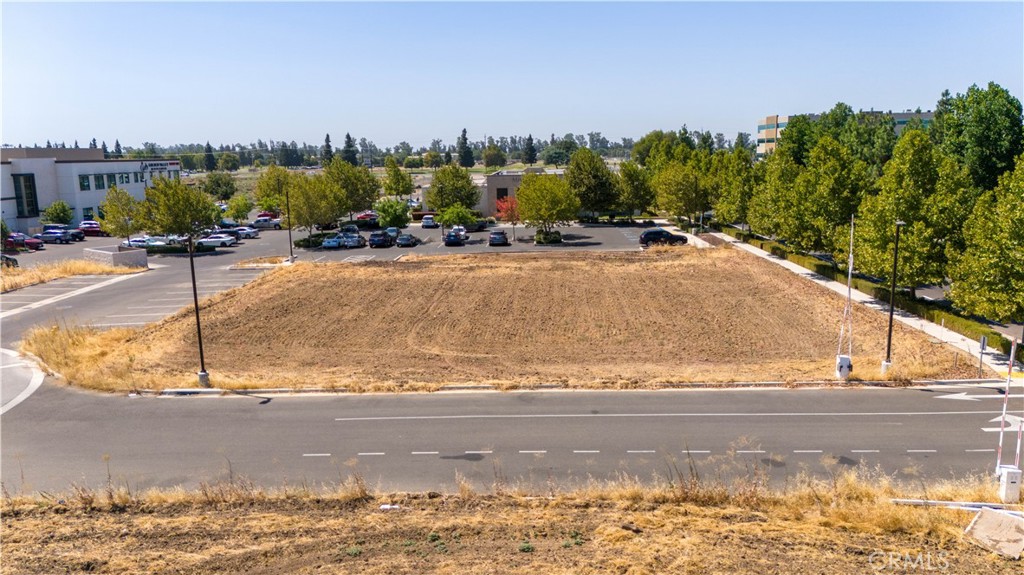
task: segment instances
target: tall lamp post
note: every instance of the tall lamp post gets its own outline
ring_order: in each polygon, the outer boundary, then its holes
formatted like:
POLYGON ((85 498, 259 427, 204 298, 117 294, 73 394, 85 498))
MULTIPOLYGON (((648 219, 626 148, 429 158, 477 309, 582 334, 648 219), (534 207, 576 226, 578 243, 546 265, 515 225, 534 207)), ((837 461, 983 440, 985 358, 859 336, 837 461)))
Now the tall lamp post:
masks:
POLYGON ((199 382, 200 387, 210 387, 209 379, 209 375, 205 368, 205 362, 201 331, 200 316, 198 304, 198 295, 193 256, 195 248, 194 238, 190 234, 189 239, 189 256, 191 276, 193 292, 199 354, 200 358, 201 370, 198 374, 199 382))
POLYGON ((891 349, 894 314, 894 301, 896 286, 896 279, 898 259, 898 255, 900 230, 906 223, 898 219, 895 224, 896 225, 893 266, 891 280, 888 332, 886 348, 886 357, 881 366, 881 373, 885 375, 892 365, 891 358, 891 349))
POLYGON ((290 199, 289 186, 285 183, 286 205, 286 215, 288 219, 288 231, 289 243, 288 241, 289 249, 289 263, 293 263, 295 258, 293 252, 292 229, 291 222, 290 199))

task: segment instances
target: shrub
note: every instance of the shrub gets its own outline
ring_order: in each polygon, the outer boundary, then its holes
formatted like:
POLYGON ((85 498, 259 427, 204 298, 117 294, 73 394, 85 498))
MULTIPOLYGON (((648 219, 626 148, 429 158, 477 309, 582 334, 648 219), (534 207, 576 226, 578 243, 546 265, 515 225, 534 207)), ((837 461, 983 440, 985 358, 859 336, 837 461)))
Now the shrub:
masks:
POLYGON ((556 244, 562 242, 562 237, 560 231, 554 230, 549 232, 545 232, 542 230, 538 230, 535 235, 535 244, 539 245, 556 244))
POLYGON ((335 234, 331 232, 329 233, 315 233, 309 236, 295 240, 293 243, 295 247, 310 249, 311 248, 316 248, 321 246, 324 239, 335 234))
POLYGON ((520 552, 526 553, 530 553, 534 551, 534 547, 529 541, 525 541, 520 544, 518 548, 520 552))

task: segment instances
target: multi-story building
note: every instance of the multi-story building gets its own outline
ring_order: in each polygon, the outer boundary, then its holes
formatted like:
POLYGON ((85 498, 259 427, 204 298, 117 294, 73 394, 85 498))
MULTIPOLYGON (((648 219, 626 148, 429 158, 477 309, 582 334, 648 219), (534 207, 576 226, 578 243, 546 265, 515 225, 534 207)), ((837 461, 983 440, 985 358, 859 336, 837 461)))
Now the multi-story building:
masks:
MULTIPOLYGON (((757 157, 761 158, 775 149, 779 136, 788 123, 792 116, 778 115, 766 116, 758 126, 757 137, 757 157)), ((896 122, 895 131, 898 136, 912 119, 920 119, 926 127, 930 125, 934 118, 934 114, 931 110, 927 112, 904 112, 896 113, 888 112, 896 122)), ((821 116, 818 114, 804 114, 813 122, 821 116)), ((873 114, 884 114, 880 111, 869 111, 873 114)))
POLYGON ((67 202, 72 208, 75 221, 93 219, 99 215, 99 207, 110 187, 115 185, 141 200, 145 198, 145 189, 158 177, 179 178, 181 169, 179 161, 163 159, 129 160, 125 159, 107 160, 100 149, 35 148, 0 148, 0 205, 3 220, 11 230, 26 233, 33 233, 40 228, 39 214, 58 199, 67 202))

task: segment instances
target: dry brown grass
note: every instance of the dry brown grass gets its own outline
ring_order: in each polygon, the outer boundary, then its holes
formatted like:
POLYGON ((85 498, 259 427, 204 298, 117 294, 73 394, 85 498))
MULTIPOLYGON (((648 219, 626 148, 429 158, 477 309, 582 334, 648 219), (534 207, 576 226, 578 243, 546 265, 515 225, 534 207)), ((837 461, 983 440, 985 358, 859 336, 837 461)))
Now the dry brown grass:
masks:
POLYGON ((288 258, 284 256, 267 256, 265 257, 260 257, 243 260, 234 265, 241 268, 247 267, 261 267, 269 265, 279 265, 288 260, 288 258))
MULTIPOLYGON (((504 390, 552 383, 581 388, 628 389, 664 386, 679 382, 819 381, 831 378, 843 298, 739 250, 654 250, 643 253, 611 253, 430 257, 365 265, 301 263, 276 270, 243 287, 215 296, 201 304, 206 361, 215 386, 225 388, 281 387, 300 389, 311 385, 355 391, 433 390, 448 384, 489 384, 504 390)), ((82 329, 66 334, 50 329, 26 334, 26 348, 74 383, 109 390, 193 386, 196 350, 194 321, 190 313, 183 312, 140 330, 108 334, 82 329)), ((897 367, 887 377, 897 382, 915 378, 968 376, 973 370, 963 360, 955 370, 952 350, 898 324, 893 339, 897 367)), ((854 360, 859 378, 879 379, 878 360, 884 352, 885 315, 859 307, 855 312, 857 335, 854 360)))
POLYGON ((839 472, 825 480, 799 478, 779 489, 766 489, 755 476, 726 484, 679 476, 653 485, 629 477, 543 493, 496 487, 493 494, 481 494, 461 483, 457 494, 371 493, 357 475, 337 486, 295 486, 268 491, 238 479, 188 492, 178 489, 135 493, 112 487, 98 493, 80 487, 60 495, 5 498, 3 505, 4 558, 2 573, 34 574, 94 571, 116 574, 153 573, 259 573, 263 574, 352 573, 718 573, 857 574, 877 571, 872 554, 893 553, 944 559, 951 573, 1018 574, 1019 562, 1003 560, 965 542, 961 533, 971 517, 968 512, 894 505, 890 497, 929 497, 939 490, 956 499, 994 498, 995 485, 988 479, 974 479, 926 489, 897 484, 875 471, 858 469, 839 472))
POLYGON ((0 272, 0 294, 22 288, 63 278, 82 275, 120 275, 138 273, 145 269, 137 268, 116 267, 85 260, 62 260, 57 262, 44 264, 28 268, 3 268, 0 272))

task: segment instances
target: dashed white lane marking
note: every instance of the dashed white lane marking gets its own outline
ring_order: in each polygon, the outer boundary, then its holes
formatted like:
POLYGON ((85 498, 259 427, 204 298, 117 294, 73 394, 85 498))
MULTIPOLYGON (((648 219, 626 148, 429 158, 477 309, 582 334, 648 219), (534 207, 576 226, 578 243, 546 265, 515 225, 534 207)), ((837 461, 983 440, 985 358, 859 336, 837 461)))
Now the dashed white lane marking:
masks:
POLYGON ((656 451, 654 450, 627 450, 626 453, 629 454, 643 454, 656 453, 656 451))
POLYGON ((793 453, 802 453, 806 454, 811 453, 823 453, 823 451, 821 450, 794 450, 793 453))
POLYGON ((145 325, 150 322, 124 322, 120 323, 104 323, 88 324, 89 326, 94 327, 113 327, 132 326, 136 326, 145 325))
POLYGON ((0 369, 25 366, 30 364, 24 362, 20 362, 18 363, 13 363, 0 366, 0 369))
POLYGON ((384 456, 386 452, 360 452, 356 455, 363 456, 384 456))
POLYGON ((116 283, 140 276, 141 272, 136 274, 123 275, 79 289, 64 293, 20 307, 0 313, 0 319, 4 318, 66 299, 116 283))
POLYGON ((574 450, 573 453, 578 454, 596 454, 601 452, 598 450, 574 450))
POLYGON ((965 452, 982 452, 987 453, 994 452, 997 450, 989 448, 991 449, 966 449, 965 452))
POLYGON ((709 450, 685 450, 681 453, 688 454, 709 454, 712 452, 709 450))
POLYGON ((329 453, 307 453, 302 455, 304 456, 302 457, 329 457, 332 455, 329 453))
POLYGON ((907 453, 936 453, 937 451, 933 449, 909 449, 908 448, 907 453))
POLYGON ((482 451, 465 451, 465 454, 491 454, 494 452, 490 450, 484 450, 482 451))
POLYGON ((851 450, 851 453, 879 453, 879 450, 851 450))
POLYGON ((545 454, 548 452, 545 450, 520 450, 519 453, 522 454, 545 454))
POLYGON ((440 453, 436 451, 415 451, 410 453, 412 454, 410 455, 437 455, 440 453))
POLYGON ((162 316, 169 315, 166 313, 136 313, 132 314, 111 315, 105 317, 111 318, 134 317, 157 316, 162 316))
POLYGON ((736 453, 739 454, 762 454, 766 452, 763 450, 737 450, 736 453))

